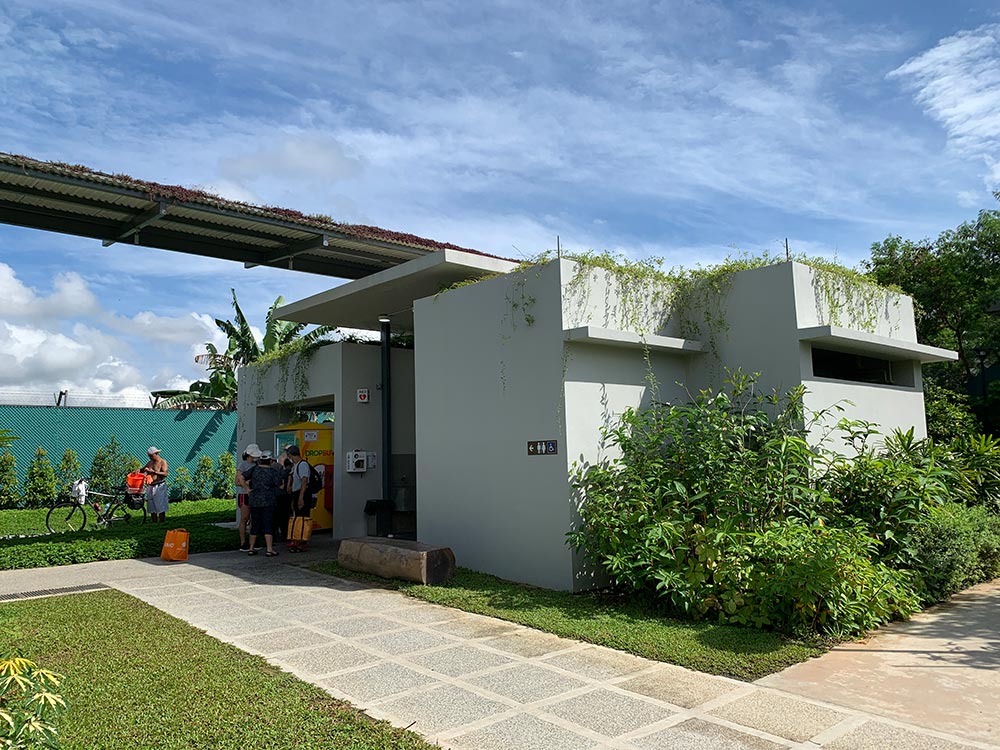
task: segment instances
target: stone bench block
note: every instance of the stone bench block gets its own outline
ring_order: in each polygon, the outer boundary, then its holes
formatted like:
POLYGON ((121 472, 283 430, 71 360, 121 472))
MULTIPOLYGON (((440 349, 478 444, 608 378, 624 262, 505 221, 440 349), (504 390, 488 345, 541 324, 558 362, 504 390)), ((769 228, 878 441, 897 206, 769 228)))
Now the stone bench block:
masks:
POLYGON ((387 578, 396 578, 426 584, 438 584, 447 581, 455 574, 455 556, 450 548, 434 546, 413 541, 371 537, 363 537, 342 540, 337 557, 339 564, 350 570, 372 574, 387 578))

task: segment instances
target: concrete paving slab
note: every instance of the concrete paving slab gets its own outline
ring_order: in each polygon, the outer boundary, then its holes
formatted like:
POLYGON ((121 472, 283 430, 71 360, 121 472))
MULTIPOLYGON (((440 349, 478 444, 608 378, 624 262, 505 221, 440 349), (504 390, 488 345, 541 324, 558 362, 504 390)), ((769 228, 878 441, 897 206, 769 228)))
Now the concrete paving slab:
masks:
POLYGON ((416 629, 411 629, 379 635, 358 640, 359 643, 368 647, 390 655, 401 655, 454 644, 455 640, 439 635, 416 629))
POLYGON ((344 618, 362 614, 360 610, 330 601, 323 601, 318 603, 309 605, 289 608, 284 611, 284 615, 290 619, 298 620, 308 623, 320 623, 344 618))
POLYGON ((590 646, 580 649, 561 653, 545 659, 545 663, 598 680, 604 680, 623 676, 644 670, 654 663, 625 653, 599 647, 590 646))
POLYGON ((432 626, 433 630, 455 636, 471 639, 502 635, 516 630, 517 626, 513 624, 486 617, 466 615, 432 626))
POLYGON ((710 711, 711 715, 781 737, 801 742, 809 739, 846 719, 848 714, 768 691, 757 691, 710 711))
POLYGON ((397 622, 373 615, 364 614, 315 624, 316 627, 328 632, 347 638, 359 638, 408 627, 397 622))
POLYGON ((643 750, 786 750, 789 746, 744 733, 732 728, 711 723, 698 719, 691 719, 675 726, 638 738, 631 739, 629 743, 643 750))
POLYGON ((514 664, 513 660, 472 645, 465 644, 426 653, 409 655, 406 661, 449 677, 457 677, 484 670, 501 666, 514 664))
POLYGON ((282 652, 300 648, 328 643, 330 639, 325 635, 312 630, 294 627, 290 627, 266 633, 239 639, 233 643, 239 647, 252 652, 268 656, 282 652))
POLYGON ((570 676, 562 672, 536 664, 520 664, 511 667, 464 679, 472 685, 521 703, 530 703, 588 686, 588 682, 570 676))
POLYGON ((566 721, 583 726, 593 731, 611 738, 639 730, 649 725, 663 720, 673 715, 674 711, 662 705, 601 688, 569 699, 546 705, 543 710, 566 721))
POLYGON ((417 688, 425 687, 436 682, 435 678, 421 673, 399 664, 388 662, 378 664, 337 676, 320 682, 321 686, 327 687, 346 695, 357 703, 369 703, 417 688))
POLYGON ((890 624, 866 642, 842 644, 824 655, 759 680, 758 684, 977 741, 1000 744, 1000 711, 996 710, 1000 688, 1000 580, 971 588, 953 597, 949 602, 916 615, 908 622, 890 624))
POLYGON ((971 750, 971 745, 952 741, 875 721, 869 721, 858 728, 823 746, 827 750, 971 750))
POLYGON ((573 647, 577 643, 556 636, 529 629, 521 629, 513 632, 483 641, 483 644, 495 649, 518 655, 527 658, 533 658, 560 651, 573 647))
POLYGON ((255 614, 256 615, 215 620, 208 618, 203 619, 183 618, 192 624, 228 641, 238 638, 279 629, 286 626, 285 621, 277 617, 255 614))
POLYGON ((459 748, 471 750, 589 750, 595 747, 594 741, 534 716, 521 714, 449 740, 451 744, 459 748))
POLYGON ((454 686, 441 686, 405 696, 379 704, 378 713, 392 717, 396 723, 402 726, 408 726, 425 735, 432 736, 446 730, 453 729, 503 713, 509 709, 506 704, 488 699, 464 689, 454 686))
POLYGON ((696 707, 741 688, 741 684, 718 678, 671 665, 665 665, 658 670, 616 683, 621 689, 643 695, 686 708, 696 707))
POLYGON ((365 652, 342 643, 333 643, 327 645, 309 648, 297 652, 282 654, 279 661, 281 665, 291 668, 301 674, 312 676, 325 675, 348 668, 376 662, 378 658, 369 653, 365 652))

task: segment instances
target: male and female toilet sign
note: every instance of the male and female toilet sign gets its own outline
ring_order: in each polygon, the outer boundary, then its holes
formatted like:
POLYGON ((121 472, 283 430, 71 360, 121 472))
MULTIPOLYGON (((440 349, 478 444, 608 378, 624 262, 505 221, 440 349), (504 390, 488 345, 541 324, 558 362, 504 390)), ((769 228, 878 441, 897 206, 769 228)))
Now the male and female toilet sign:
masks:
POLYGON ((554 440, 535 440, 527 442, 527 453, 529 456, 548 455, 554 455, 558 453, 558 441, 554 440))

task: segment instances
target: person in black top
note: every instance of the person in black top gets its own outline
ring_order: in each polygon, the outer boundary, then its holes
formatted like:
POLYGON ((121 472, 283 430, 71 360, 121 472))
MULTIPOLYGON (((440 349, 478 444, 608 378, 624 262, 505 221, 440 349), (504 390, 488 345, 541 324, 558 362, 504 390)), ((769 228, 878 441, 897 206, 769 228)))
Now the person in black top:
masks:
POLYGON ((273 557, 278 554, 273 548, 273 518, 278 495, 282 487, 282 479, 280 471, 273 465, 273 458, 270 451, 264 451, 253 468, 245 476, 250 488, 248 503, 251 515, 251 529, 248 555, 256 555, 255 543, 257 536, 263 534, 266 546, 265 556, 273 557))

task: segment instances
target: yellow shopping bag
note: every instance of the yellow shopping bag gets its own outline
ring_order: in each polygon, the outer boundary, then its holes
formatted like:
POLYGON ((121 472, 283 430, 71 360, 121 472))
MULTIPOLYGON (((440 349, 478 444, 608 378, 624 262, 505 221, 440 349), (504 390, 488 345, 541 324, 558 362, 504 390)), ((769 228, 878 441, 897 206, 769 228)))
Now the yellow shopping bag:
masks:
POLYGON ((161 554, 161 559, 172 561, 183 561, 188 559, 189 533, 184 529, 175 529, 167 531, 161 554))
POLYGON ((307 516, 295 516, 292 520, 288 536, 288 540, 299 542, 306 542, 310 539, 312 530, 312 519, 307 516))

